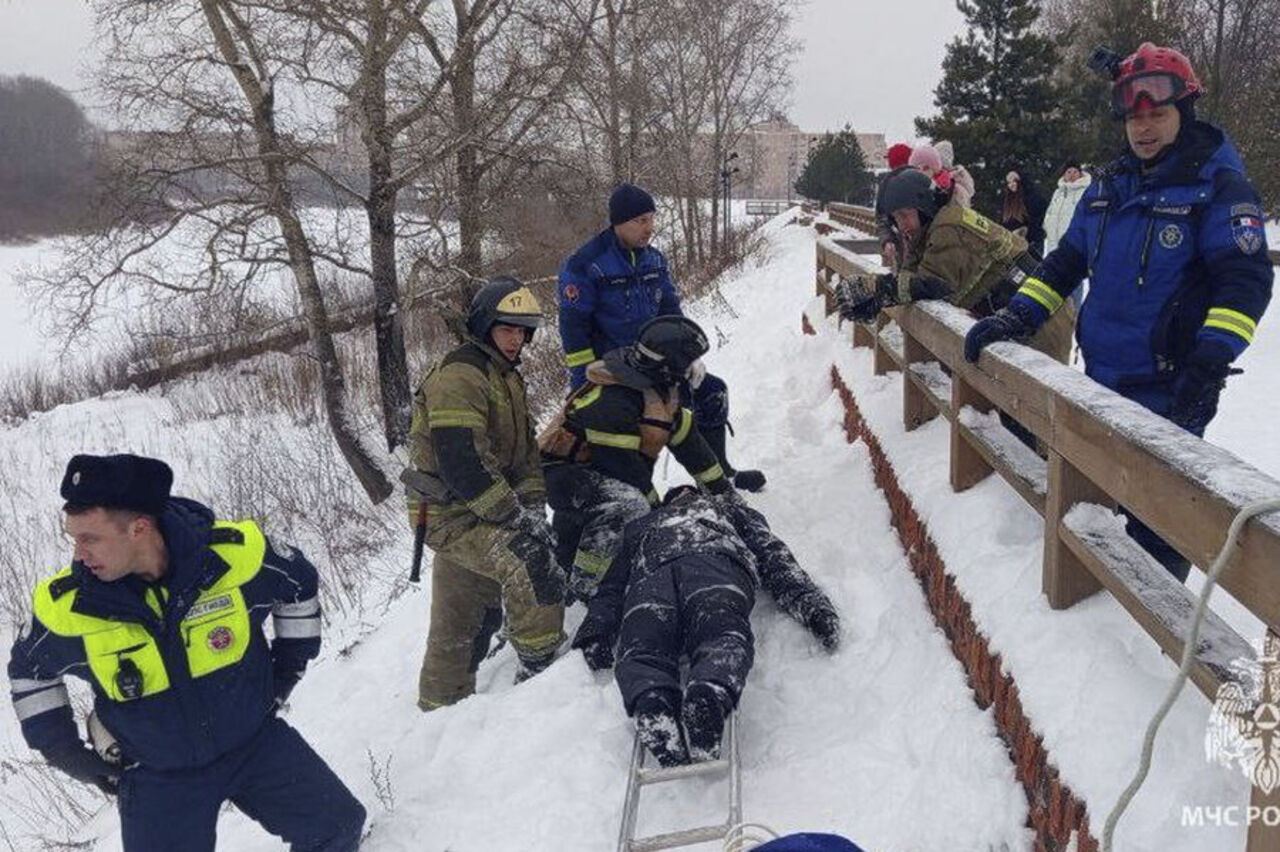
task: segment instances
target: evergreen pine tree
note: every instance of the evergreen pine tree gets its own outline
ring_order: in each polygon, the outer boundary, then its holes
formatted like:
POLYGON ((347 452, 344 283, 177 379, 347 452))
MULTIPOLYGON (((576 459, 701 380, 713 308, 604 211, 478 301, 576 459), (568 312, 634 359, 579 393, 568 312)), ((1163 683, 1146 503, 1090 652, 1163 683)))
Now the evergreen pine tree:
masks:
POLYGON ((968 22, 968 33, 949 44, 943 63, 944 77, 935 91, 935 104, 941 112, 935 117, 916 119, 917 132, 934 140, 949 139, 953 143, 956 162, 967 166, 976 181, 975 208, 991 213, 997 212, 1006 172, 1016 170, 1043 190, 1050 190, 1066 158, 1071 155, 1068 117, 1053 75, 1059 61, 1059 42, 1034 29, 1041 12, 1039 0, 961 0, 956 4, 968 22))
POLYGON ((873 196, 873 180, 855 133, 848 124, 838 134, 827 133, 810 151, 803 170, 793 186, 799 194, 825 204, 831 201, 866 205, 871 203, 873 196))

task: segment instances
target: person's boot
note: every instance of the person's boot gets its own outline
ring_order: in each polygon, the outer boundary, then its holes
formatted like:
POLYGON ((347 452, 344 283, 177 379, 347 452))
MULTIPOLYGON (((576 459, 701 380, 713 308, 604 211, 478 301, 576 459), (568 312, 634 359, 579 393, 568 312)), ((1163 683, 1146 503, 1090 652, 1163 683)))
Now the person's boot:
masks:
POLYGON ((766 478, 761 471, 753 469, 736 470, 729 462, 727 458, 727 440, 728 424, 711 427, 700 427, 700 431, 717 458, 726 476, 730 478, 736 487, 743 490, 754 492, 760 491, 766 483, 766 478))
POLYGON ((683 740, 679 715, 679 694, 671 690, 651 689, 641 694, 636 700, 634 706, 634 720, 640 740, 661 766, 668 767, 688 763, 689 757, 683 740))
POLYGON ((551 652, 535 657, 518 654, 518 664, 513 683, 519 684, 544 671, 555 659, 554 648, 551 652))
POLYGON ((681 718, 690 759, 696 762, 719 759, 725 720, 731 709, 731 700, 726 690, 718 684, 698 681, 687 685, 681 710, 681 718))

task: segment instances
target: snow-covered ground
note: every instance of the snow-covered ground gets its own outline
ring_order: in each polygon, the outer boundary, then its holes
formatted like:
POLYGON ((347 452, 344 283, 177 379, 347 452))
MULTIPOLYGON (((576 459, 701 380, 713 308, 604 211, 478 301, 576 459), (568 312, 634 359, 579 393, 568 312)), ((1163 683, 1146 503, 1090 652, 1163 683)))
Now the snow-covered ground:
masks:
MULTIPOLYGON (((719 344, 706 361, 732 387, 734 463, 765 469, 770 487, 750 498, 834 599, 844 618, 843 647, 831 658, 766 600, 756 607, 757 659, 740 709, 745 817, 780 830, 830 830, 849 835, 870 852, 921 850, 1031 850, 1027 805, 989 711, 978 710, 961 669, 928 611, 874 482, 866 446, 846 444, 828 370, 835 362, 851 385, 985 632, 1021 686, 1024 705, 1070 785, 1088 802, 1096 828, 1133 765, 1143 727, 1175 669, 1113 600, 1102 594, 1066 612, 1051 612, 1039 594, 1041 520, 995 477, 958 496, 946 486, 947 437, 940 422, 902 433, 899 377, 873 377, 867 353, 855 351, 827 325, 816 338, 800 334, 799 313, 812 305, 813 232, 776 221, 769 228, 768 255, 725 282, 719 297, 690 308, 719 344)), ((611 678, 590 672, 575 652, 520 687, 511 686, 515 660, 508 649, 481 667, 478 696, 425 716, 414 705, 430 595, 429 585, 406 590, 390 576, 408 556, 410 536, 392 507, 367 522, 383 536, 379 547, 357 557, 380 577, 365 606, 334 613, 327 648, 293 696, 290 717, 370 809, 369 850, 598 850, 612 848, 621 810, 632 733, 611 678)), ((233 415, 192 423, 183 416, 182 394, 201 391, 194 381, 160 395, 127 393, 68 406, 0 431, 0 457, 29 488, 0 509, 7 526, 31 530, 57 523, 56 482, 71 452, 126 448, 167 456, 176 463, 178 488, 221 503, 244 502, 227 489, 228 471, 210 468, 209 453, 241 446, 341 485, 346 475, 331 454, 315 454, 315 425, 233 415)), ((1248 801, 1244 778, 1206 763, 1200 753, 1209 705, 1190 689, 1165 725, 1153 775, 1118 832, 1119 850, 1219 850, 1243 848, 1240 830, 1183 829, 1179 821, 1181 805, 1239 805, 1248 801)), ((1265 322, 1245 374, 1234 382, 1211 436, 1259 466, 1280 476, 1280 447, 1235 424, 1280 401, 1280 343, 1268 343, 1265 322)), ((644 792, 640 832, 649 833, 723 819, 723 782, 690 781, 644 792)), ((13 805, 29 792, 22 773, 0 773, 0 822, 17 848, 29 848, 40 825, 13 805)), ((277 850, 280 844, 233 811, 219 825, 224 849, 277 850)), ((350 559, 322 530, 289 523, 302 545, 331 577, 350 559)), ((103 801, 81 836, 102 850, 119 849, 115 812, 103 801)), ((0 713, 0 756, 23 754, 13 714, 0 713)), ((28 559, 54 565, 66 554, 52 533, 28 559)), ((680 480, 675 464, 658 470, 680 480)))

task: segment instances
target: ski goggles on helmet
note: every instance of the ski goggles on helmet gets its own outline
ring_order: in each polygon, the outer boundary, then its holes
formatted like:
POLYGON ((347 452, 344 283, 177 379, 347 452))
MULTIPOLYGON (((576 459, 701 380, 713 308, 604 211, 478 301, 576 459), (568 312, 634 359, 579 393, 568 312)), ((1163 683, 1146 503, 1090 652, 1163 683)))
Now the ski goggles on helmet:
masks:
POLYGON ((1162 106, 1175 102, 1186 92, 1186 82, 1175 74, 1164 72, 1155 72, 1121 80, 1114 84, 1112 90, 1112 109, 1116 117, 1123 118, 1133 113, 1145 104, 1149 108, 1162 106))

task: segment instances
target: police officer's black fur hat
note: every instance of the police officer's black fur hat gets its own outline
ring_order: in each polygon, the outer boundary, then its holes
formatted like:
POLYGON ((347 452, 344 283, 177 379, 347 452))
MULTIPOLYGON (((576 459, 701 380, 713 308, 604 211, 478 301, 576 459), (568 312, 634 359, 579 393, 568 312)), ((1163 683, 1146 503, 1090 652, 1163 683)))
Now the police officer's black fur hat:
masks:
POLYGON ((159 516, 168 500, 173 480, 173 472, 169 465, 160 460, 128 454, 98 456, 78 454, 69 461, 59 492, 66 502, 64 510, 85 507, 96 507, 131 510, 159 516))

